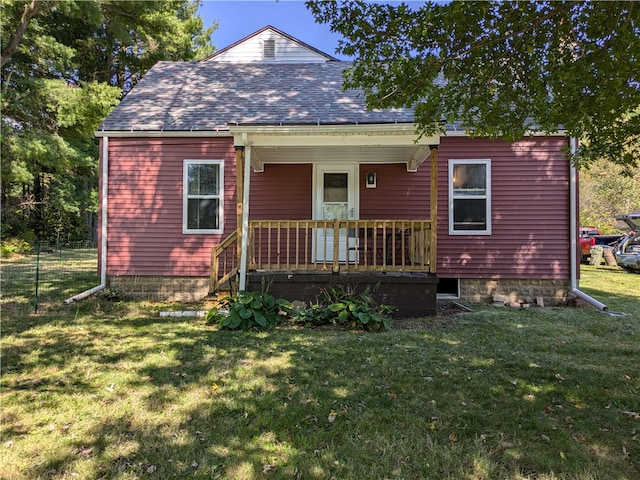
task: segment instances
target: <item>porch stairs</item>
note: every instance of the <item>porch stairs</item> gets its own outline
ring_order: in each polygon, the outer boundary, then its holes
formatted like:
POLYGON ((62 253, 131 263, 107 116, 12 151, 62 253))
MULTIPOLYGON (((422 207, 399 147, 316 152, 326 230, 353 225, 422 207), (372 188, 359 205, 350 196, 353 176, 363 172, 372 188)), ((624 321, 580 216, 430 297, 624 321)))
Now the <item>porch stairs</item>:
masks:
POLYGON ((218 293, 227 292, 231 294, 237 293, 239 266, 238 232, 237 228, 217 246, 212 248, 211 255, 210 283, 209 292, 209 297, 216 296, 218 293))

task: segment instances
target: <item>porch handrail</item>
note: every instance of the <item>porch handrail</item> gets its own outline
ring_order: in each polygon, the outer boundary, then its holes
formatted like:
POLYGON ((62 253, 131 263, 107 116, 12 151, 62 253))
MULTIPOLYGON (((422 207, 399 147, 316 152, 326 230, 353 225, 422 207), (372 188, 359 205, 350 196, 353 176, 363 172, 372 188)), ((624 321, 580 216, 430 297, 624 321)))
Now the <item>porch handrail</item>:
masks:
POLYGON ((210 284, 209 292, 214 293, 222 286, 229 282, 239 271, 239 261, 237 253, 238 230, 236 229, 217 246, 212 248, 211 253, 210 284))
POLYGON ((285 270, 300 271, 305 270, 360 271, 419 272, 435 273, 435 265, 431 265, 431 220, 368 220, 249 220, 249 270, 285 270))

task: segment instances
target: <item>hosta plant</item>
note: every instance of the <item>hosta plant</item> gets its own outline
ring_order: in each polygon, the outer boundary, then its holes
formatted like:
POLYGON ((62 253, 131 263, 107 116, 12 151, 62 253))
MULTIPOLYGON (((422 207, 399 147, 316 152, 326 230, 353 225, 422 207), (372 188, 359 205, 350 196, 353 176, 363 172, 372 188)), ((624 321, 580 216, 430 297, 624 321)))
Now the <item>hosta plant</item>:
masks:
POLYGON ((278 299, 263 291, 241 291, 235 296, 230 296, 221 300, 221 308, 214 308, 209 311, 205 318, 208 323, 217 323, 220 328, 232 330, 248 330, 254 328, 269 328, 279 323, 291 313, 291 304, 287 300, 278 299))
POLYGON ((298 314, 297 320, 307 324, 318 325, 332 324, 352 328, 361 328, 375 331, 391 329, 391 314, 397 308, 386 304, 377 305, 370 293, 370 287, 360 294, 345 290, 341 287, 331 287, 323 291, 323 301, 298 314))

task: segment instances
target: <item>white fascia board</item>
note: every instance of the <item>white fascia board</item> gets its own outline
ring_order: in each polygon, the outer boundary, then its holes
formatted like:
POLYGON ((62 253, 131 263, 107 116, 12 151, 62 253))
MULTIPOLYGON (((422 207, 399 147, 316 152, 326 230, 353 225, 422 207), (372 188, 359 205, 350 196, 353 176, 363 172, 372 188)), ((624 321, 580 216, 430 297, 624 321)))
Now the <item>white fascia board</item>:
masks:
POLYGON ((177 131, 175 130, 169 131, 149 130, 151 131, 139 130, 117 131, 110 131, 105 130, 94 132, 95 137, 121 137, 156 138, 160 138, 164 137, 168 138, 185 137, 200 137, 204 138, 209 137, 230 137, 232 136, 229 130, 210 130, 188 131, 177 131))
MULTIPOLYGON (((537 131, 526 131, 522 138, 533 137, 538 137, 561 136, 569 136, 569 133, 565 130, 559 130, 553 133, 548 133, 537 131)), ((468 137, 469 135, 468 130, 448 130, 441 135, 447 137, 468 137)), ((479 136, 475 138, 487 138, 485 137, 479 136)))
POLYGON ((359 146, 436 145, 440 143, 440 135, 418 137, 415 124, 373 124, 375 125, 307 126, 242 126, 230 127, 230 131, 234 136, 235 145, 243 145, 243 134, 248 135, 250 144, 254 146, 273 147, 308 147, 313 145, 322 146, 359 146))

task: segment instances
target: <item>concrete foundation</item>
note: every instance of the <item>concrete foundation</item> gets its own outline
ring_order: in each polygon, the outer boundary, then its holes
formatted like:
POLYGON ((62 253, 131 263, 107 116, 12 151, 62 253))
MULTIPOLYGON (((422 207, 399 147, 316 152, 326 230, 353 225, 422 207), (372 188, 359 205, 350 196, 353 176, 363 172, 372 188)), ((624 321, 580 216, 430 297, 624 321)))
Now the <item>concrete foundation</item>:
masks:
POLYGON ((543 297, 545 306, 565 304, 571 292, 571 285, 570 280, 530 279, 460 279, 460 301, 474 303, 492 303, 495 294, 514 302, 519 299, 543 297))

